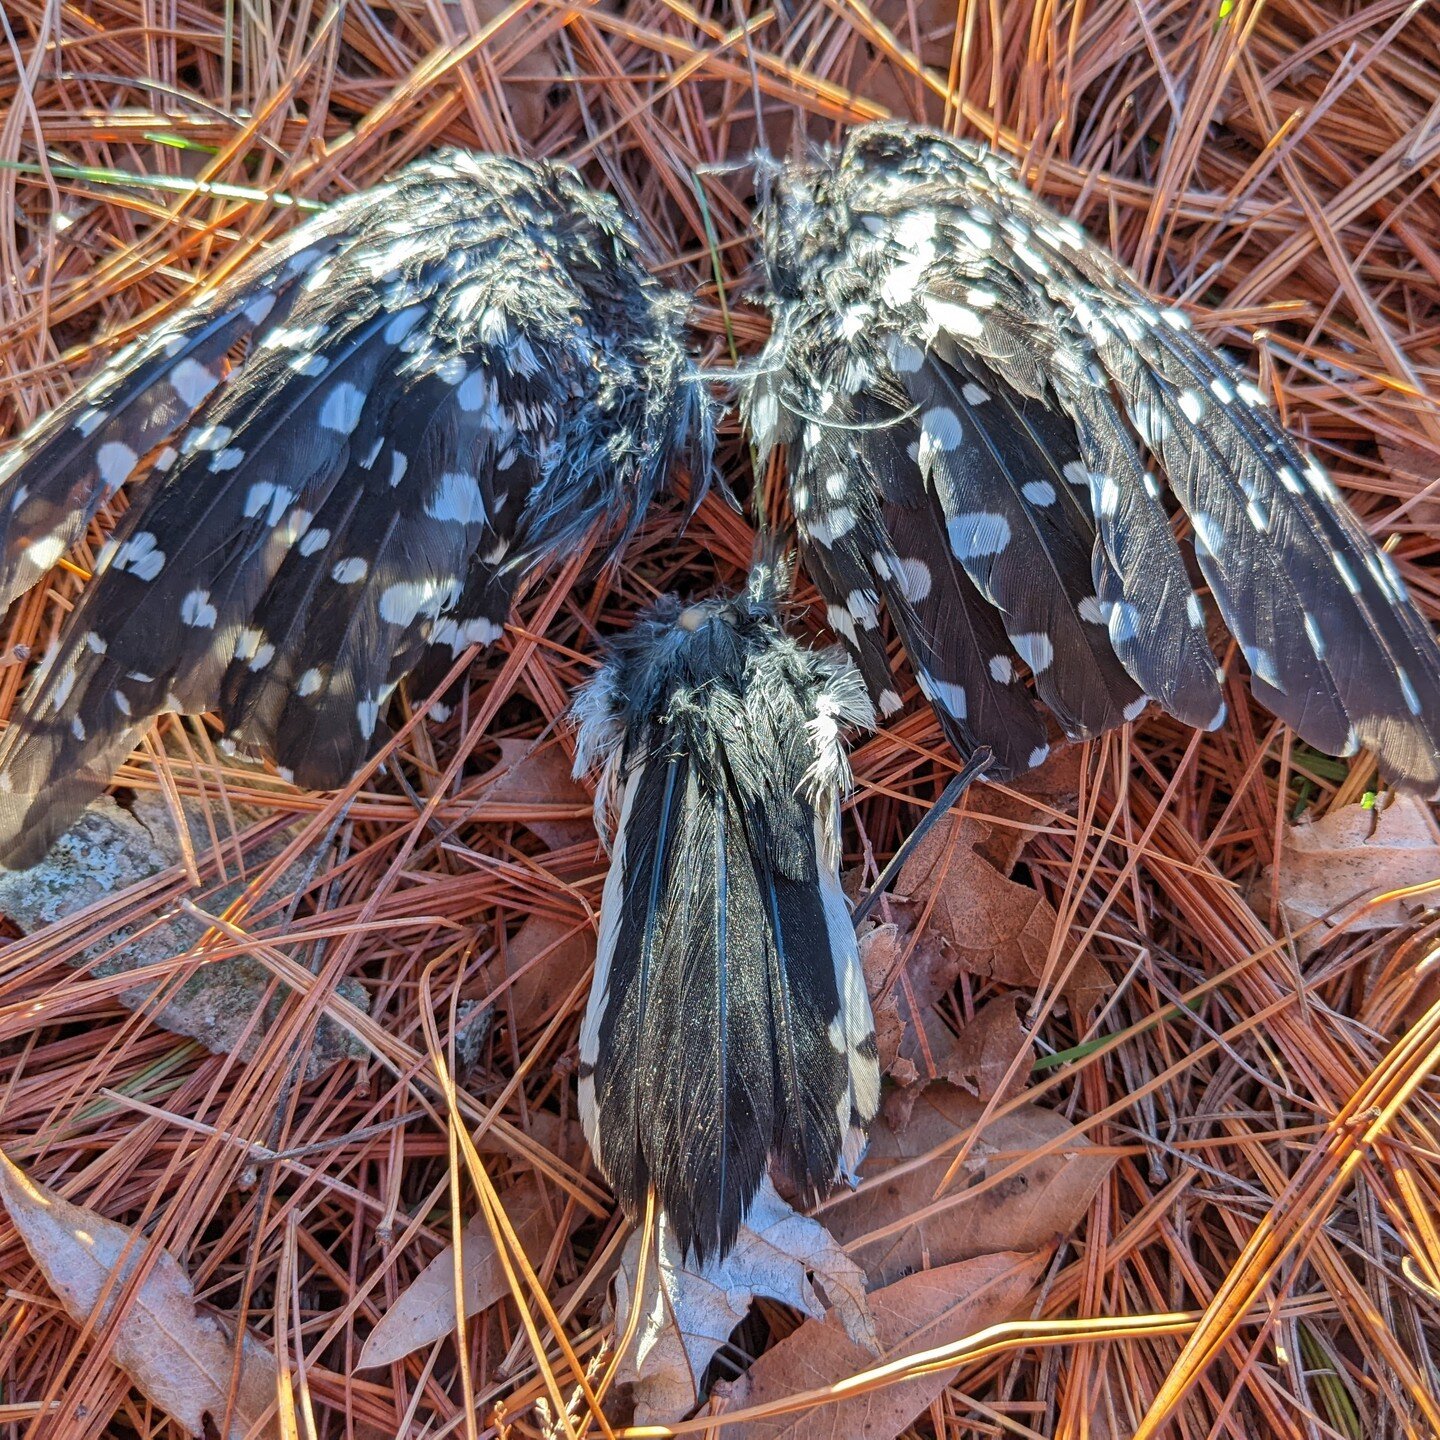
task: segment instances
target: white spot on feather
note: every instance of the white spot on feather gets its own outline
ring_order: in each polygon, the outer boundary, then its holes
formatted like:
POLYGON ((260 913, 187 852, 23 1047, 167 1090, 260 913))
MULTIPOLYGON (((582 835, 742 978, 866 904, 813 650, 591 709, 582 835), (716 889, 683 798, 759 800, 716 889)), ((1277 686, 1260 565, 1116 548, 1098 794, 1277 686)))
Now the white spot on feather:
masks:
POLYGON ((178 363, 169 374, 168 381, 177 396, 188 408, 195 409, 206 398, 217 383, 217 377, 193 358, 186 358, 178 363))
POLYGON ((1134 639, 1138 631, 1138 613, 1135 606, 1128 602, 1120 601, 1111 606, 1108 618, 1108 630, 1113 643, 1122 644, 1134 639))
POLYGON ((486 617, 475 617, 461 622, 447 616, 436 623, 431 635, 432 643, 450 645, 455 654, 473 644, 491 644, 503 636, 503 627, 486 617))
POLYGON ((889 572, 897 587, 906 600, 913 604, 924 600, 930 592, 933 582, 933 577, 927 564, 918 558, 904 557, 896 560, 889 572))
POLYGON ((121 544, 114 554, 113 567, 118 570, 130 572, 143 581, 152 581, 161 573, 166 559, 165 552, 157 548, 155 535, 147 531, 139 531, 121 544))
POLYGON ((210 601, 209 590, 195 589, 186 594, 181 603, 181 618, 183 623, 194 628, 209 629, 215 626, 218 616, 216 608, 210 601))
POLYGON ((320 410, 319 422, 322 427, 345 435, 352 433, 358 424, 366 398, 365 393, 349 381, 341 381, 327 396, 320 410))
POLYGON ((1361 594, 1361 587, 1355 574, 1344 555, 1336 551, 1332 556, 1332 561, 1346 588, 1353 595, 1361 594))
POLYGON ((457 471, 450 471, 441 475, 425 506, 426 514, 437 520, 471 524, 483 521, 486 516, 484 501, 478 482, 473 476, 457 471))
POLYGON ((40 569, 49 569, 62 555, 65 547, 61 537, 51 535, 39 538, 29 543, 25 551, 26 557, 40 569))
POLYGON ((973 309, 929 296, 923 301, 927 319, 927 338, 932 338, 937 333, 969 338, 977 338, 983 334, 984 326, 979 316, 973 309))
POLYGON ((1191 516, 1197 549, 1214 556, 1220 553, 1224 543, 1223 530, 1214 517, 1202 512, 1196 512, 1191 516))
POLYGON ((809 535, 819 544, 828 548, 838 539, 849 533, 856 526, 856 516, 849 507, 840 506, 833 509, 823 516, 807 518, 806 525, 809 535))
POLYGON ((102 481, 109 489, 114 490, 124 483, 135 467, 138 458, 136 452, 129 446, 117 441, 111 441, 100 446, 96 456, 97 470, 102 481))
POLYGON ((947 533, 953 554, 960 560, 999 554, 1008 546, 1011 536, 1009 522, 1004 515, 993 512, 974 512, 953 516, 947 520, 947 533))
POLYGON ((1054 658, 1053 644, 1049 636, 1040 632, 1031 632, 1010 636, 1011 643, 1031 670, 1038 673, 1049 667, 1054 658))
POLYGON ((1254 677, 1275 689, 1282 690, 1273 655, 1263 647, 1242 644, 1242 651, 1254 677))
POLYGON ((436 613, 448 593, 454 589, 454 581, 427 580, 399 582, 388 586, 382 593, 377 607, 381 618, 398 626, 409 626, 421 612, 436 613))
POLYGON ((858 640, 855 620, 846 608, 828 603, 826 609, 827 620, 833 630, 854 645, 858 640))
POLYGON ((1416 690, 1404 666, 1396 665, 1396 673, 1407 707, 1412 715, 1419 716, 1422 710, 1421 704, 1416 690))

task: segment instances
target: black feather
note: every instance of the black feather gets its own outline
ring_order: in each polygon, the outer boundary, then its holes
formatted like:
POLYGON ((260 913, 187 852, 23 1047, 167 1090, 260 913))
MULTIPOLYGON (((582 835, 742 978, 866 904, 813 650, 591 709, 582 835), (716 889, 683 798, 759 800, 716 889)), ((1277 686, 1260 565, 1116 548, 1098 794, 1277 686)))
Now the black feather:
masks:
MULTIPOLYGON (((954 556, 1036 675, 1036 691, 1073 734, 1092 734, 1135 714, 1147 695, 1188 723, 1215 726, 1223 719, 1215 662, 1166 506, 1166 488, 1190 522, 1198 566, 1249 662, 1256 696, 1316 747, 1344 754, 1366 744, 1395 782, 1434 792, 1440 784, 1440 651, 1392 565, 1270 413, 1258 391, 1072 222, 1052 214, 1027 192, 1006 162, 981 147, 896 123, 859 128, 840 153, 765 172, 770 193, 762 221, 774 330, 745 403, 759 449, 788 443, 794 507, 803 524, 814 501, 812 451, 842 456, 849 510, 879 518, 878 535, 859 527, 814 568, 829 603, 844 606, 839 584, 875 589, 895 608, 891 555, 954 556)), ((992 744, 1004 771, 1017 768, 1016 711, 1003 692, 970 693, 990 638, 977 629, 974 602, 952 583, 918 635, 896 624, 948 731, 965 745, 992 744), (946 656, 968 715, 962 726, 933 682, 936 656, 946 656)), ((988 651, 1003 675, 1008 652, 988 651)))
POLYGON ((98 458, 97 442, 123 446, 126 466, 187 422, 134 496, 56 648, 34 681, 0 747, 0 862, 15 867, 35 861, 94 793, 153 715, 219 710, 229 744, 274 759, 284 772, 313 787, 340 786, 384 738, 385 702, 401 679, 429 655, 452 655, 500 635, 516 586, 598 530, 628 533, 687 446, 704 485, 711 443, 711 413, 679 338, 684 307, 640 267, 635 239, 613 202, 588 190, 567 166, 447 152, 414 164, 367 196, 352 197, 300 229, 276 257, 263 256, 92 385, 6 459, 0 556, 11 557, 6 575, 23 586, 81 532, 105 491, 122 479, 119 449, 98 458), (197 378, 247 327, 254 330, 246 359, 223 384, 197 378), (101 413, 100 427, 83 433, 71 416, 101 413), (175 385, 176 366, 187 363, 188 384, 175 385))
POLYGON ((877 1108, 879 1079, 872 1020, 838 871, 838 801, 847 773, 839 727, 868 723, 872 713, 858 673, 842 658, 808 652, 784 636, 777 618, 774 569, 761 565, 744 595, 686 607, 664 599, 615 642, 605 665, 578 697, 578 771, 601 768, 601 795, 619 809, 601 918, 595 981, 581 1038, 581 1110, 597 1159, 629 1214, 639 1215, 651 1184, 682 1248, 703 1260, 728 1252, 770 1163, 778 1163, 807 1197, 818 1195, 858 1153, 858 1142, 877 1108))

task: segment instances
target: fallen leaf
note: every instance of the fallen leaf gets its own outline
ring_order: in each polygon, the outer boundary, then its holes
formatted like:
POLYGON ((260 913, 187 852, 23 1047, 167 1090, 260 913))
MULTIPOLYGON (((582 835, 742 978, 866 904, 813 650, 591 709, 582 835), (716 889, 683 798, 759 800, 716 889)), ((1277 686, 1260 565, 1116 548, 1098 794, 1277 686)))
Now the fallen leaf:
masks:
MULTIPOLYGON (((1286 826, 1277 866, 1267 869, 1256 899, 1267 893, 1272 874, 1276 874, 1280 899, 1293 929, 1301 929, 1320 917, 1366 897, 1421 884, 1440 882, 1440 832, 1426 802, 1407 794, 1392 794, 1385 807, 1354 804, 1333 810, 1319 820, 1286 826)), ((1346 933, 1384 929, 1406 924, 1418 908, 1440 904, 1440 889, 1427 895, 1390 900, 1363 910, 1345 923, 1346 933)), ((1335 927, 1327 921, 1300 939, 1301 948, 1307 955, 1333 935, 1335 927)))
MULTIPOLYGON (((708 1362, 746 1315, 756 1295, 769 1297, 817 1318, 827 1311, 810 1277, 818 1283, 847 1336, 872 1357, 879 1347, 866 1301, 864 1274, 819 1223, 796 1213, 765 1178, 733 1248, 723 1260, 698 1267, 685 1260, 663 1215, 657 1229, 658 1243, 647 1264, 639 1327, 616 1378, 631 1382, 638 1423, 668 1423, 693 1409, 708 1362)), ((617 1279, 615 1334, 625 1334, 640 1256, 640 1231, 626 1245, 617 1279)))
MULTIPOLYGON (((134 971, 141 980, 146 966, 163 965, 157 977, 121 992, 119 1002, 170 1032, 197 1040, 214 1054, 234 1053, 244 1061, 257 1055, 288 992, 261 961, 245 955, 206 963, 156 1010, 153 1003, 156 986, 169 983, 172 960, 197 944, 205 925, 182 915, 134 936, 131 927, 114 928, 103 942, 80 951, 71 962, 101 977, 134 971)), ((28 935, 178 864, 182 853, 171 814, 160 796, 141 792, 126 809, 107 796, 91 804, 39 864, 24 872, 0 873, 0 910, 28 935)), ((320 1016, 306 1060, 306 1078, 313 1081, 342 1060, 364 1058, 369 1052, 358 1038, 328 1014, 320 1016)), ((213 848, 205 808, 196 800, 182 802, 194 847, 202 856, 213 848)), ((306 879, 310 857, 303 857, 260 897, 261 906, 293 893, 306 879)), ((245 889, 243 881, 215 886, 197 898, 210 913, 222 914, 245 889)), ((283 834, 256 847, 246 858, 251 873, 274 857, 292 837, 283 834)), ((335 993, 362 1010, 370 1009, 366 988, 354 979, 341 979, 335 993)), ((259 817, 260 812, 236 808, 235 821, 243 827, 259 817)))
MULTIPOLYGON (((954 1342, 997 1323, 1016 1317, 1046 1264, 1047 1255, 1004 1253, 984 1256, 913 1274, 869 1295, 882 1352, 879 1360, 851 1340, 834 1321, 809 1320, 761 1356, 741 1378, 716 1389, 731 1412, 833 1384, 875 1366, 954 1342)), ((718 1430, 729 1440, 805 1440, 822 1435, 827 1440, 894 1440, 952 1383, 959 1366, 907 1379, 840 1402, 775 1417, 738 1422, 718 1430)))
POLYGON ((989 833, 976 842, 975 849, 1003 875, 1009 876, 1032 837, 1031 827, 1054 824, 1050 811, 1071 812, 1079 796, 1082 768, 1083 746, 1071 744, 1054 746, 1043 765, 1010 780, 1003 789, 988 785, 975 789, 967 803, 970 810, 995 822, 988 825, 989 833))
MULTIPOLYGON (((578 915, 574 918, 559 918, 544 912, 529 916, 505 946, 505 974, 516 976, 499 1002, 508 1010, 518 1031, 524 1033, 549 1017, 576 986, 596 957, 595 928, 578 915)), ((487 975, 487 990, 497 987, 501 978, 497 959, 494 977, 487 975)))
MULTIPOLYGON (((969 815, 949 817, 934 827, 903 865, 896 889, 919 908, 935 896, 930 923, 951 946, 958 969, 1017 987, 1036 988, 1043 976, 1059 917, 1047 899, 1035 887, 1009 879, 974 847, 989 837, 990 828, 969 815)), ((1088 954, 1076 965, 1062 992, 1078 1013, 1088 1015, 1108 988, 1102 968, 1088 954)))
POLYGON ((1008 1098, 1024 1089, 1030 1079, 1029 1037, 1017 1011, 1017 997, 1005 994, 990 1001, 954 1036, 936 1019, 927 1032, 940 1073, 951 1084, 984 1102, 998 1096, 1008 1098), (1025 1056, 1010 1074, 1017 1056, 1025 1056), (938 1040, 934 1035, 935 1029, 944 1032, 938 1040))
MULTIPOLYGON (((390 1364, 451 1333, 455 1329, 454 1264, 453 1246, 446 1246, 401 1294, 381 1318, 362 1348, 358 1366, 363 1369, 390 1364)), ((483 1213, 476 1213, 462 1230, 462 1270, 464 1313, 468 1319, 511 1294, 498 1251, 483 1213)), ((523 1250, 533 1265, 541 1262, 552 1237, 553 1209, 547 1208, 538 1182, 525 1178, 499 1197, 523 1250)))
MULTIPOLYGON (((534 45, 514 62, 514 66, 497 75, 495 84, 485 86, 482 92, 489 104, 501 99, 514 125, 517 134, 523 141, 536 142, 550 115, 547 93, 562 73, 563 52, 553 39, 534 45)), ((471 0, 474 12, 452 0, 446 0, 446 7, 452 14, 452 24, 461 38, 496 19, 510 9, 510 0, 471 0)), ((501 33, 500 39, 507 51, 519 44, 525 44, 525 33, 519 23, 511 23, 501 33)))
POLYGON ((1392 441, 1381 440, 1379 446, 1381 461, 1392 483, 1406 481, 1411 483, 1404 488, 1420 496, 1407 507, 1397 523, 1400 533, 1411 527, 1428 532, 1440 523, 1440 456, 1433 448, 1418 444, 1397 444, 1392 441))
MULTIPOLYGON (((20 1237, 71 1320, 82 1325, 95 1317, 95 1333, 114 1333, 110 1356, 147 1398, 196 1437, 202 1434, 206 1421, 217 1428, 224 1414, 234 1359, 234 1344, 214 1317, 197 1310, 190 1279, 175 1258, 162 1249, 122 1315, 116 1313, 116 1300, 151 1245, 129 1228, 66 1201, 34 1181, 0 1151, 0 1197, 20 1237), (96 1317, 103 1293, 105 1306, 96 1317)), ((279 1434, 273 1415, 276 1398, 276 1359, 247 1331, 243 1333, 241 1366, 230 1437, 279 1434)))
POLYGON ((935 1201, 935 1192, 958 1151, 957 1141, 974 1129, 984 1111, 983 1103, 942 1082, 924 1088, 903 1131, 898 1133, 883 1119, 871 1127, 870 1146, 861 1169, 862 1188, 831 1202, 821 1213, 829 1230, 865 1268, 873 1285, 888 1284, 911 1271, 1001 1251, 1045 1249, 1057 1236, 1074 1233, 1115 1160, 1111 1155, 1099 1153, 1058 1114, 1030 1104, 986 1124, 945 1197, 945 1209, 868 1242, 865 1237, 920 1212, 935 1201), (1064 1147, 1039 1156, 999 1184, 969 1198, 967 1189, 1062 1136, 1064 1147), (887 1171, 944 1146, 938 1157, 887 1179, 887 1171))
POLYGON ((488 812, 504 810, 529 829, 553 851, 595 838, 591 796, 571 775, 571 761, 559 744, 516 738, 498 740, 502 760, 478 779, 478 804, 488 812))
POLYGON ((905 1025, 893 987, 886 988, 902 952, 899 940, 899 928, 894 922, 870 927, 858 936, 858 948, 865 981, 872 1003, 878 1058, 882 1073, 891 1073, 905 1032, 905 1025))

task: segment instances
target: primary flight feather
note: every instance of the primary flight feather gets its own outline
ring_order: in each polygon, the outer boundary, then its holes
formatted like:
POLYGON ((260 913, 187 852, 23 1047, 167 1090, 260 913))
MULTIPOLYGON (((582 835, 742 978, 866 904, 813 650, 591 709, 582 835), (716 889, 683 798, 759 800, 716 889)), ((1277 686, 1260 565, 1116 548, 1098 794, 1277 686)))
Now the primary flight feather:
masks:
POLYGON ((634 526, 676 462, 689 456, 700 487, 708 476, 711 414, 680 338, 685 305, 643 270, 634 233, 616 206, 563 165, 445 151, 412 164, 383 185, 340 201, 106 366, 64 406, 21 439, 0 464, 0 599, 6 603, 38 579, 79 539, 104 500, 149 463, 76 606, 0 741, 0 864, 31 864, 106 783, 152 717, 165 712, 219 712, 229 745, 274 759, 283 774, 312 789, 341 786, 380 744, 389 695, 418 666, 434 681, 465 647, 498 639, 518 584, 600 531, 613 538, 634 526), (225 354, 243 340, 245 357, 227 373, 225 354))
POLYGON ((895 122, 857 128, 840 151, 771 170, 761 223, 765 282, 774 331, 745 390, 745 411, 761 458, 783 442, 803 557, 826 601, 830 624, 857 656, 882 715, 900 706, 879 624, 887 611, 944 729, 961 751, 989 745, 997 779, 1040 763, 1047 751, 1045 722, 1031 701, 1024 676, 1071 737, 1090 737, 1139 714, 1150 698, 1188 724, 1212 729, 1224 720, 1220 680, 1185 548, 1247 659, 1254 695, 1315 748, 1337 755, 1372 749, 1389 780, 1433 795, 1440 786, 1440 651, 1395 566, 1346 507, 1326 474, 1287 434, 1258 388, 1195 334, 1184 314, 1155 300, 1081 228, 1038 203, 1005 160, 982 147, 895 122), (1177 507, 1189 524, 1189 546, 1178 542, 1170 514, 1177 507))

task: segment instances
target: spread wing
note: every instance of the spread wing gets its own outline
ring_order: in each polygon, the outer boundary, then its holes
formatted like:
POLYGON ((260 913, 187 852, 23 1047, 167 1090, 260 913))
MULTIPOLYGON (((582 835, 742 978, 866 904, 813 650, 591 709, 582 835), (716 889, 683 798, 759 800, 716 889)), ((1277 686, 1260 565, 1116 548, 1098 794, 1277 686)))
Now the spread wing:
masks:
MULTIPOLYGON (((1319 466, 1300 452, 1254 385, 1197 336, 1181 313, 1156 305, 1129 274, 1075 225, 1050 213, 988 151, 897 124, 858 130, 840 159, 782 177, 767 229, 776 331, 760 368, 769 372, 762 394, 806 419, 792 428, 792 499, 812 539, 835 534, 830 491, 805 483, 812 451, 846 452, 844 510, 874 509, 882 531, 829 545, 888 604, 928 695, 962 745, 991 744, 1008 772, 1020 767, 1035 722, 995 689, 1023 665, 1068 733, 1087 736, 1135 715, 1148 696, 1185 722, 1213 728, 1225 716, 1201 603, 1192 586, 1186 548, 1247 660, 1255 696, 1310 743, 1333 754, 1371 748, 1392 780, 1432 792, 1440 785, 1440 651, 1390 558, 1377 548, 1319 466), (918 636, 903 617, 907 589, 926 577, 942 596, 918 636), (994 647, 976 616, 987 606, 1003 627, 1005 644, 994 647), (1185 516, 1192 544, 1182 549, 1171 522, 1172 506, 1185 516), (813 218, 803 239, 796 216, 803 207, 813 218)), ((748 411, 760 446, 790 436, 754 394, 748 411)), ((815 574, 832 604, 844 604, 823 560, 815 574)))
POLYGON ((13 866, 34 860, 108 778, 150 718, 167 711, 221 713, 229 744, 269 757, 302 785, 340 786, 378 745, 390 692, 425 655, 498 639, 519 581, 598 526, 634 523, 693 429, 703 452, 709 426, 679 338, 680 311, 639 266, 632 238, 612 205, 563 168, 452 153, 415 164, 365 204, 345 201, 343 224, 327 215, 282 265, 253 263, 207 310, 172 327, 190 349, 151 341, 102 393, 108 418, 75 451, 75 424, 58 420, 19 447, 1 495, 56 494, 38 541, 15 510, 7 541, 26 566, 57 556, 76 524, 55 528, 58 467, 89 455, 118 484, 158 437, 156 412, 179 437, 161 453, 99 558, 97 571, 0 744, 0 860, 13 866), (176 364, 200 369, 261 312, 244 362, 223 382, 176 384, 176 364), (126 437, 92 446, 107 426, 126 437))

